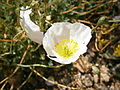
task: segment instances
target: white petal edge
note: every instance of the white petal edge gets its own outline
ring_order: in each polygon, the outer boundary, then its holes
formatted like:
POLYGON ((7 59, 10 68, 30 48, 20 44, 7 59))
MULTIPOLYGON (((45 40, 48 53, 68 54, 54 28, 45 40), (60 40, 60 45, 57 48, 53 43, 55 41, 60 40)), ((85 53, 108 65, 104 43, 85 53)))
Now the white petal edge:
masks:
POLYGON ((70 37, 70 33, 69 26, 72 24, 68 22, 63 22, 61 23, 55 23, 49 28, 45 34, 44 38, 43 39, 43 46, 49 57, 50 56, 54 56, 53 49, 54 45, 59 41, 60 41, 64 39, 69 39, 70 37))
POLYGON ((59 63, 61 63, 61 64, 69 64, 77 60, 81 54, 84 54, 87 51, 87 46, 86 46, 89 42, 92 36, 91 36, 91 29, 89 27, 81 23, 74 23, 74 24, 68 23, 68 22, 60 22, 60 23, 54 23, 53 26, 48 29, 48 31, 46 32, 45 37, 43 38, 43 46, 47 53, 47 56, 51 59, 59 63), (58 55, 56 52, 53 50, 53 47, 57 41, 60 41, 64 39, 66 39, 65 35, 68 35, 68 37, 66 38, 75 40, 79 44, 80 47, 80 50, 76 54, 75 56, 69 58, 69 59, 65 59, 58 55), (65 31, 62 30, 66 30, 62 27, 67 26, 68 28, 67 28, 70 33, 66 33, 65 31), (55 56, 56 58, 53 58, 49 56, 55 56), (58 36, 60 36, 58 40, 55 39, 58 38, 58 36), (53 43, 53 45, 49 43, 53 43), (67 34, 64 34, 64 32, 67 34), (66 24, 68 24, 68 26, 66 24), (59 29, 60 31, 58 31, 59 29), (57 35, 55 35, 57 33, 57 35), (63 33, 64 35, 62 35, 63 33), (51 38, 51 36, 53 37, 51 38), (74 39, 73 37, 75 37, 74 39), (54 40, 56 41, 54 42, 54 40), (75 30, 77 30, 75 31, 75 30), (60 29, 61 29, 61 30, 60 29), (48 44, 49 44, 49 45, 48 44))
POLYGON ((91 34, 91 30, 90 27, 87 26, 81 23, 74 23, 71 30, 71 38, 75 40, 79 43, 81 43, 85 45, 87 45, 89 42, 92 36, 91 34), (75 37, 75 35, 76 35, 76 36, 75 37))
POLYGON ((53 52, 56 57, 55 59, 53 56, 53 58, 48 55, 48 56, 50 59, 62 64, 69 64, 76 61, 77 59, 78 61, 79 56, 83 54, 87 51, 87 48, 84 44, 81 48, 80 46, 79 52, 78 50, 75 54, 75 56, 73 56, 67 59, 65 59, 60 56, 54 51, 53 52))
MULTIPOLYGON (((37 43, 41 44, 43 39, 43 32, 40 32, 40 30, 39 26, 38 26, 33 22, 31 20, 29 14, 32 12, 31 9, 27 9, 29 10, 23 11, 21 9, 20 14, 20 18, 21 16, 20 22, 23 26, 25 29, 27 33, 29 38, 33 41, 37 43)), ((23 6, 22 9, 24 9, 23 6)))

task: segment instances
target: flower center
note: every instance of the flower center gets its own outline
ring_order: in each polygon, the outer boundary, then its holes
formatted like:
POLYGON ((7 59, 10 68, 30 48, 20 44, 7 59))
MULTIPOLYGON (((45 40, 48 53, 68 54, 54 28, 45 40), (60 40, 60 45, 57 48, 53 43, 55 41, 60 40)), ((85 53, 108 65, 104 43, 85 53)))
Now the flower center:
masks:
POLYGON ((78 49, 78 43, 71 39, 65 39, 60 41, 54 46, 54 50, 62 57, 66 59, 72 56, 74 56, 78 49))

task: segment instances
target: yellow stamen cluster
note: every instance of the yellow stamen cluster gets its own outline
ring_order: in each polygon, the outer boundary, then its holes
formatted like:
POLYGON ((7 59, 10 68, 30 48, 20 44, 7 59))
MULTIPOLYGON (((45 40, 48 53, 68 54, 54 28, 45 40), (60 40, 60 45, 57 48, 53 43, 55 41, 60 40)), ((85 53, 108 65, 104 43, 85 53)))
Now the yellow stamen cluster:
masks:
POLYGON ((62 57, 66 59, 72 56, 74 56, 78 49, 78 43, 71 39, 66 39, 59 41, 53 48, 56 52, 57 53, 62 57))

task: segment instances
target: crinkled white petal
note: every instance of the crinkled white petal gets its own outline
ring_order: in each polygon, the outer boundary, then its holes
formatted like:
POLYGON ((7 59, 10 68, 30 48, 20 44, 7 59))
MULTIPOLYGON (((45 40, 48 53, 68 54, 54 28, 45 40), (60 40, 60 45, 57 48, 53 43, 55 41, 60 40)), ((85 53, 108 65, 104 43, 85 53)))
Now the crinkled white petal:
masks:
POLYGON ((76 61, 79 57, 79 56, 83 54, 87 51, 87 47, 86 46, 82 46, 75 54, 76 55, 71 57, 67 59, 66 59, 60 56, 54 51, 53 52, 56 57, 57 58, 53 57, 48 56, 50 59, 62 64, 69 64, 76 61))
POLYGON ((76 61, 79 57, 80 55, 85 53, 87 50, 87 46, 86 46, 90 40, 91 38, 91 29, 87 26, 81 23, 76 23, 72 24, 67 22, 62 22, 60 23, 54 23, 47 31, 44 38, 43 39, 43 46, 46 52, 47 52, 47 56, 51 59, 59 63, 66 64, 70 64, 72 62, 76 61), (59 55, 53 48, 59 41, 63 40, 66 39, 71 39, 78 43, 78 48, 79 48, 77 52, 76 51, 75 55, 72 56, 68 58, 67 59, 59 55), (56 57, 51 57, 51 56, 55 56, 56 57))
POLYGON ((72 24, 67 22, 63 22, 61 23, 55 23, 49 28, 47 34, 48 32, 50 36, 53 40, 54 38, 54 41, 55 43, 61 40, 70 38, 70 27, 72 24), (57 37, 57 38, 56 39, 56 37, 57 37))
MULTIPOLYGON (((43 39, 43 32, 40 32, 40 30, 39 26, 38 26, 33 22, 31 20, 29 14, 31 13, 31 9, 23 11, 20 11, 20 17, 21 17, 20 21, 21 23, 24 27, 27 33, 29 38, 33 41, 37 43, 41 44, 43 39)), ((23 7, 22 8, 23 10, 23 7)))
POLYGON ((87 26, 81 23, 74 23, 73 25, 72 23, 71 32, 71 36, 70 34, 71 38, 72 39, 73 39, 80 43, 85 44, 83 45, 87 45, 89 42, 92 36, 91 35, 91 31, 90 27, 87 26))
POLYGON ((59 55, 57 58, 52 58, 48 56, 50 59, 62 64, 71 64, 69 63, 74 62, 80 57, 78 56, 70 57, 68 61, 68 59, 65 59, 60 57, 59 59, 59 55))
POLYGON ((43 46, 46 51, 49 57, 50 56, 54 56, 53 52, 53 48, 55 44, 59 41, 63 40, 64 39, 69 39, 70 37, 70 32, 69 28, 72 24, 67 22, 63 22, 61 23, 55 23, 49 28, 45 34, 44 38, 43 39, 43 46))

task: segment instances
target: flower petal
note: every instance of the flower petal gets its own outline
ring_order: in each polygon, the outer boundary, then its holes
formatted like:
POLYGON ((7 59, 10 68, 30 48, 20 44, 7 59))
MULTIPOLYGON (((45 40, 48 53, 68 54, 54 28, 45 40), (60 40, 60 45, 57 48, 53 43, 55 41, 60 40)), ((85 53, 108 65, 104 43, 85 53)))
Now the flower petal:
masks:
POLYGON ((72 39, 78 40, 76 41, 85 45, 87 45, 89 42, 92 36, 91 35, 91 31, 90 27, 87 26, 81 23, 74 23, 71 29, 71 35, 70 35, 72 39))
POLYGON ((49 28, 45 34, 45 37, 43 39, 43 46, 46 52, 47 52, 47 56, 51 59, 59 63, 64 64, 69 64, 77 60, 81 54, 84 54, 87 50, 87 46, 86 46, 90 40, 91 38, 91 29, 87 26, 81 23, 76 23, 72 24, 67 22, 63 22, 59 23, 55 23, 49 28), (51 57, 51 56, 55 56, 56 57, 51 57))
POLYGON ((74 54, 76 55, 71 57, 67 59, 66 59, 60 56, 55 52, 54 51, 54 55, 58 58, 54 58, 48 57, 51 59, 59 63, 64 64, 69 64, 76 61, 77 59, 78 61, 79 56, 83 54, 87 51, 87 47, 85 45, 83 46, 78 50, 80 51, 78 51, 74 54))
POLYGON ((48 56, 52 56, 55 54, 51 53, 54 51, 52 51, 55 44, 59 41, 65 39, 70 38, 70 31, 69 27, 71 24, 72 23, 64 22, 62 23, 55 23, 49 28, 45 34, 44 38, 43 39, 43 46, 46 51, 48 55, 48 56))
POLYGON ((43 32, 40 32, 40 30, 39 26, 38 26, 33 22, 31 20, 29 14, 31 13, 31 9, 24 11, 20 11, 20 17, 21 17, 20 21, 21 23, 24 27, 28 35, 28 36, 31 40, 36 42, 37 43, 41 44, 41 43, 43 39, 43 32))
POLYGON ((45 33, 45 37, 43 39, 43 46, 47 54, 47 56, 54 56, 53 50, 52 46, 53 47, 54 42, 53 38, 52 40, 49 34, 50 33, 45 33))
POLYGON ((81 45, 79 45, 79 52, 78 50, 79 54, 80 55, 84 54, 87 50, 87 46, 83 44, 81 45))
POLYGON ((69 29, 72 24, 67 22, 64 22, 60 23, 55 23, 49 28, 47 34, 48 32, 50 36, 53 40, 54 39, 55 42, 57 42, 61 40, 70 38, 70 29, 69 29), (56 39, 56 37, 57 37, 57 38, 56 39))
POLYGON ((55 51, 54 54, 56 57, 57 58, 53 58, 48 56, 50 59, 62 64, 69 64, 76 61, 79 57, 81 55, 78 53, 76 53, 76 55, 71 57, 68 59, 63 58, 59 56, 55 51))

